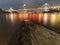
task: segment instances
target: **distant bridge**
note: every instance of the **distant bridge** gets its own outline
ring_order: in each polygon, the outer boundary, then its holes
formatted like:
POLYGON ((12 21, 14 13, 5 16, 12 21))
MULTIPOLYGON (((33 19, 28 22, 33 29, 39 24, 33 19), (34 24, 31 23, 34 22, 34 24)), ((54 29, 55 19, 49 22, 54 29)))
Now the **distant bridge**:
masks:
POLYGON ((13 13, 18 13, 20 11, 26 11, 24 10, 29 11, 30 9, 30 11, 34 10, 32 11, 40 11, 49 13, 50 11, 50 13, 53 12, 60 12, 60 10, 54 9, 50 9, 48 8, 46 12, 45 9, 46 8, 27 8, 29 9, 24 9, 12 10, 0 10, 0 12, 8 13, 12 12, 13 13))

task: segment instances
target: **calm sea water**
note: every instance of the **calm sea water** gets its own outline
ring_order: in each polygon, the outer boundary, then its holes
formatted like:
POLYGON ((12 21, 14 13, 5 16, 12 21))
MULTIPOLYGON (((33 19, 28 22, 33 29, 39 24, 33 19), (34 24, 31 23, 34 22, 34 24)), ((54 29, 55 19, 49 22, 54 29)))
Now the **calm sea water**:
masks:
POLYGON ((9 21, 7 21, 6 16, 6 14, 4 13, 0 13, 0 45, 8 45, 9 42, 13 34, 16 30, 18 27, 17 28, 16 24, 14 24, 9 21))
MULTIPOLYGON (((19 15, 15 13, 16 14, 6 13, 0 13, 0 45, 7 45, 12 35, 16 30, 18 27, 19 26, 17 26, 20 21, 20 20, 19 16, 20 17, 19 15)), ((60 13, 40 13, 39 12, 40 16, 43 14, 42 19, 40 22, 38 21, 40 24, 42 20, 43 21, 42 24, 48 26, 50 26, 56 28, 60 30, 60 13)), ((21 17, 22 20, 24 18, 22 17, 21 17)))
MULTIPOLYGON (((37 22, 38 22, 46 26, 50 26, 56 28, 60 30, 60 13, 54 12, 56 13, 42 13, 34 14, 33 18, 32 19, 34 18, 35 20, 34 16, 37 15, 38 15, 37 19, 38 17, 37 22)), ((8 24, 10 23, 11 24, 16 24, 18 22, 27 18, 29 14, 28 13, 24 14, 19 13, 21 14, 15 14, 17 13, 11 14, 12 13, 8 14, 10 13, 6 14, 5 14, 1 16, 2 18, 1 19, 2 23, 3 21, 8 24)), ((31 15, 32 15, 32 14, 31 13, 31 15)))

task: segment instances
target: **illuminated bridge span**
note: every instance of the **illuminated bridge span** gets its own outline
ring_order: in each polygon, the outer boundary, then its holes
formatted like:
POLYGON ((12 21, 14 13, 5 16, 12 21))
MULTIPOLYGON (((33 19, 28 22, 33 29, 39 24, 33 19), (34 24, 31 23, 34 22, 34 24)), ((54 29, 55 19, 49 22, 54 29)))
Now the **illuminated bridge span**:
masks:
MULTIPOLYGON (((29 9, 25 9, 28 11, 34 10, 35 11, 41 10, 45 10, 45 8, 37 8, 39 9, 35 8, 31 8, 29 9)), ((17 12, 24 10, 22 11, 26 11, 23 9, 19 9, 17 10, 12 10, 13 13, 19 13, 17 12)), ((2 12, 9 13, 10 13, 11 10, 2 10, 2 12)), ((48 8, 47 10, 49 10, 48 8)))

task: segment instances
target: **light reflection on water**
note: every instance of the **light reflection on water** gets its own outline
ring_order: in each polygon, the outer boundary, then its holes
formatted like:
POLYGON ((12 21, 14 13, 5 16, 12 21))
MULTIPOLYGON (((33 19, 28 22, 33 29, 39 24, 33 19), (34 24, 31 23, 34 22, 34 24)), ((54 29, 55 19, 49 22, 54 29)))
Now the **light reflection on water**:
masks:
POLYGON ((10 19, 13 24, 14 22, 14 18, 13 13, 10 13, 10 19))
POLYGON ((43 21, 44 25, 46 25, 48 17, 48 14, 46 12, 44 15, 44 23, 43 21))
MULTIPOLYGON (((40 13, 36 16, 38 16, 37 19, 38 17, 38 22, 42 23, 42 24, 54 27, 60 29, 60 13, 40 13)), ((7 23, 9 19, 11 23, 15 23, 20 21, 23 20, 28 19, 28 13, 22 14, 23 13, 18 14, 12 13, 14 14, 10 14, 11 16, 8 16, 9 14, 7 15, 6 16, 7 23)), ((34 17, 31 19, 36 19, 34 17)))
POLYGON ((53 13, 52 15, 51 13, 51 19, 50 22, 51 20, 51 25, 55 25, 56 21, 56 17, 57 15, 53 13))

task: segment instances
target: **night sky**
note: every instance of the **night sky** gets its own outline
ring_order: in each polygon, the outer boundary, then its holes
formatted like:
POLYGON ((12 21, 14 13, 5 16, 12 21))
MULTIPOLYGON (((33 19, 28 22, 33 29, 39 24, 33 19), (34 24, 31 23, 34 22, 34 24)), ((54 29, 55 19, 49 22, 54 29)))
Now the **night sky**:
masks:
POLYGON ((39 7, 45 3, 47 3, 51 5, 60 5, 60 0, 0 0, 0 8, 5 9, 9 9, 11 7, 15 9, 22 8, 23 4, 26 4, 28 8, 29 7, 36 7, 34 8, 39 7))

